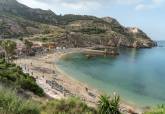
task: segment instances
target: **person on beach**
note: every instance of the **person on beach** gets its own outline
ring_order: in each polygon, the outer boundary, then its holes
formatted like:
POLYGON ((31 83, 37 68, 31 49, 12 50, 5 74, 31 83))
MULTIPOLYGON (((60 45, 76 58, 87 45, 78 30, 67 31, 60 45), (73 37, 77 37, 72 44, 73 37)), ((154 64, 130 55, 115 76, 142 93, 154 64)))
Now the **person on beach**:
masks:
POLYGON ((55 70, 53 70, 53 74, 55 74, 55 70))
POLYGON ((43 74, 42 78, 44 78, 44 71, 43 74))
POLYGON ((85 88, 86 92, 88 92, 88 88, 86 86, 85 88))

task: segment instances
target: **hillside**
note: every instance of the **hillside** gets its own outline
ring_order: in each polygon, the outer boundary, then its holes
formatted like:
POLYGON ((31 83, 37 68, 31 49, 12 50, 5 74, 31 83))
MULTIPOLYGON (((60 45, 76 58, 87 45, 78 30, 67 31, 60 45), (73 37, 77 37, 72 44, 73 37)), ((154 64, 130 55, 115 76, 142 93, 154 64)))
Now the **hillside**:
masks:
POLYGON ((123 26, 116 20, 110 17, 99 18, 92 16, 71 15, 63 15, 65 16, 57 15, 50 10, 34 9, 30 8, 24 5, 19 3, 15 0, 0 0, 0 38, 15 38, 33 35, 32 38, 34 40, 47 41, 51 41, 55 42, 58 46, 73 47, 84 47, 107 46, 118 46, 129 47, 142 48, 140 47, 146 48, 155 46, 155 43, 141 30, 137 28, 127 28, 123 26))

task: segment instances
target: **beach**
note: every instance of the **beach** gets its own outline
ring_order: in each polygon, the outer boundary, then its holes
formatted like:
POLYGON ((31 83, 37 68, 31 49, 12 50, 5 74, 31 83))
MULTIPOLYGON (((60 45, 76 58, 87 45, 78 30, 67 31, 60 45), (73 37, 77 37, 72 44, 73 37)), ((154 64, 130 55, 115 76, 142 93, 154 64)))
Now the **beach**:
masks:
MULTIPOLYGON (((102 94, 96 89, 91 87, 86 84, 82 83, 81 82, 74 79, 59 68, 58 67, 55 63, 62 57, 70 53, 73 53, 86 51, 86 49, 68 49, 60 51, 56 51, 49 53, 48 53, 41 55, 36 55, 35 57, 31 57, 21 58, 14 61, 18 66, 22 67, 22 68, 25 73, 29 73, 31 75, 35 78, 36 78, 37 84, 41 87, 42 87, 46 95, 51 98, 58 99, 67 98, 72 96, 77 97, 78 97, 87 103, 89 106, 96 107, 97 103, 98 103, 99 97, 102 94)), ((120 110, 122 110, 122 112, 134 112, 132 111, 138 112, 138 114, 142 113, 142 110, 136 107, 131 106, 123 102, 120 105, 120 110)))

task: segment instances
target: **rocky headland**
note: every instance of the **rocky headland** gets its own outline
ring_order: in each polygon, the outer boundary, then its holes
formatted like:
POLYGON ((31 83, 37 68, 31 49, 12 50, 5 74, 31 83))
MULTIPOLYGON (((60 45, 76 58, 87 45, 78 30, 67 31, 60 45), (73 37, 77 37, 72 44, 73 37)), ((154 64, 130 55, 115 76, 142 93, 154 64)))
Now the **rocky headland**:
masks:
POLYGON ((50 10, 34 9, 28 7, 20 3, 15 0, 1 0, 0 3, 0 38, 2 39, 9 38, 13 38, 28 37, 29 39, 42 41, 45 42, 52 41, 50 42, 55 42, 56 45, 62 47, 62 46, 70 48, 81 47, 96 47, 100 46, 117 47, 141 48, 150 48, 156 46, 156 43, 140 29, 135 27, 125 27, 120 24, 117 20, 111 17, 98 18, 93 16, 79 15, 57 15, 50 10))

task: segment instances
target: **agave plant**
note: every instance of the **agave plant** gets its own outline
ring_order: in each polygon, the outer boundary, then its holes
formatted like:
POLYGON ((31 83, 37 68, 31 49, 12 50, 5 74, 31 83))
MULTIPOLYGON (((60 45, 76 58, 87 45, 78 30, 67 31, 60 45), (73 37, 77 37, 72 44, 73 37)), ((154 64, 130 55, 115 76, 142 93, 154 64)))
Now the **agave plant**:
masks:
POLYGON ((120 114, 119 107, 119 105, 120 97, 115 95, 111 97, 106 95, 101 95, 100 98, 98 107, 99 111, 99 114, 120 114))

